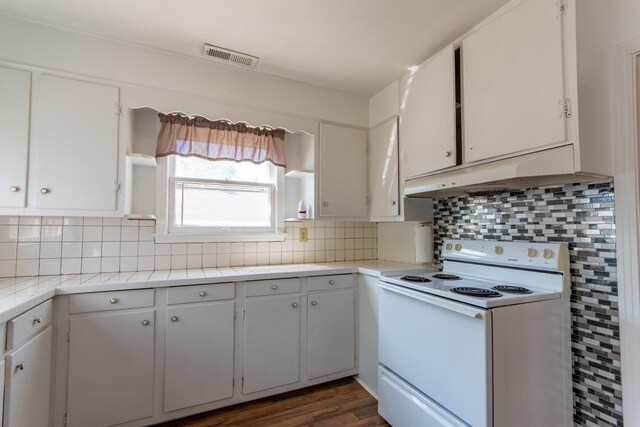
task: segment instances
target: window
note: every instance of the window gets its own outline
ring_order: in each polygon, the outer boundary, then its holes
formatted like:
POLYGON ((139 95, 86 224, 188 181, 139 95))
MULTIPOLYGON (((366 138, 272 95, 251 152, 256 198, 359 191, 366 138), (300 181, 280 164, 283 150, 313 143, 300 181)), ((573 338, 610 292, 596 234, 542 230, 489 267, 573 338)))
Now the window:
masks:
POLYGON ((266 232, 275 230, 274 199, 275 190, 272 176, 273 172, 270 163, 255 164, 246 162, 238 163, 231 161, 210 161, 193 157, 189 158, 177 157, 174 160, 174 171, 171 185, 173 196, 173 212, 170 231, 176 232, 203 231, 223 232, 228 231, 259 231, 266 232))
POLYGON ((266 241, 283 240, 285 195, 284 186, 285 148, 284 142, 285 130, 265 127, 252 127, 242 123, 232 123, 225 120, 212 121, 200 116, 189 117, 178 113, 158 113, 160 121, 156 150, 158 181, 158 214, 156 242, 266 241))
POLYGON ((212 161, 194 157, 171 156, 168 160, 169 192, 168 232, 172 234, 187 233, 205 233, 226 234, 249 233, 275 233, 277 229, 278 211, 277 207, 278 169, 269 162, 257 164, 249 162, 221 161, 212 161))

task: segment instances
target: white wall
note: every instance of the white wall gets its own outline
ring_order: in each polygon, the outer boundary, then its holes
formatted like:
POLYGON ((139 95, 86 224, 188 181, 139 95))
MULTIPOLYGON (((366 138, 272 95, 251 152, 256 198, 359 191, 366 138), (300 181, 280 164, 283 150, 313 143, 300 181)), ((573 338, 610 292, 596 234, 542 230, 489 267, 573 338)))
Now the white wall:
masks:
POLYGON ((255 107, 271 112, 318 120, 326 120, 366 127, 368 123, 368 100, 347 94, 262 74, 255 71, 216 64, 208 60, 177 55, 73 32, 0 15, 0 60, 116 81, 117 82, 169 90, 226 102, 234 105, 255 107))

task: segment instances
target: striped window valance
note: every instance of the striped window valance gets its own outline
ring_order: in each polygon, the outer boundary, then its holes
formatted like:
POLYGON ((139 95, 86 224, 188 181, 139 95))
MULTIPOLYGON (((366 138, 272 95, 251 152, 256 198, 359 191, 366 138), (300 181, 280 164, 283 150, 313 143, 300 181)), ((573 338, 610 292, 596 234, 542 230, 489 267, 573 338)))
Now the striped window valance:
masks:
POLYGON ((251 127, 243 123, 232 123, 222 120, 212 121, 202 117, 189 117, 178 114, 167 114, 159 113, 161 127, 158 135, 156 157, 175 155, 187 157, 198 157, 211 160, 249 161, 258 164, 268 161, 277 166, 286 167, 284 138, 285 130, 260 127, 251 127))

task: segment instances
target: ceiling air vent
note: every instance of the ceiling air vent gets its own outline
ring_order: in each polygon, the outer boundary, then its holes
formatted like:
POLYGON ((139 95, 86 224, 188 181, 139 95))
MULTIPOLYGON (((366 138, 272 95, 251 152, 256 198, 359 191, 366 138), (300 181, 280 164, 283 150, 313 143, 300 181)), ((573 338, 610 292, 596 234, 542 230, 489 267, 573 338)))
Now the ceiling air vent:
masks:
POLYGON ((229 64, 229 63, 246 67, 255 68, 259 60, 258 57, 208 44, 205 43, 203 47, 203 54, 219 62, 229 64))

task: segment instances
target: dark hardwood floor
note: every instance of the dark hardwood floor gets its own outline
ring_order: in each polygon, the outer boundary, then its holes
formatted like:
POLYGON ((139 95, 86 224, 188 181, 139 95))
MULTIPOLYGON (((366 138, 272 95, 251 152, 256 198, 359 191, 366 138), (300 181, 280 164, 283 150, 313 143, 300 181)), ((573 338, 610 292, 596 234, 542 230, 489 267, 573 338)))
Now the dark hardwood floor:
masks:
POLYGON ((315 427, 360 426, 390 426, 377 414, 377 401, 351 377, 271 397, 232 406, 158 425, 164 427, 208 427, 212 426, 277 427, 311 426, 315 427))

